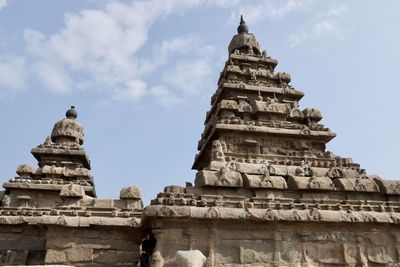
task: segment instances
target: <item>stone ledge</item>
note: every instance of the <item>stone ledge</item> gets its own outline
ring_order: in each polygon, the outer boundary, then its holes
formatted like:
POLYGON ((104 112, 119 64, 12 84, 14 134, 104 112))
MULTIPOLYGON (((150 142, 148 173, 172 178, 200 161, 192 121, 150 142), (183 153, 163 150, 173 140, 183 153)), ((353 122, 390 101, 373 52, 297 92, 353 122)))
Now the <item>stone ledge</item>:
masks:
POLYGON ((206 207, 176 206, 153 205, 145 208, 143 214, 145 218, 174 218, 209 219, 232 220, 263 221, 279 221, 302 222, 335 222, 368 223, 400 224, 400 213, 394 212, 362 211, 325 210, 316 208, 310 208, 302 210, 293 209, 285 210, 269 208, 264 209, 244 208, 206 207))
POLYGON ((2 215, 0 218, 0 224, 7 224, 16 225, 20 224, 39 225, 59 225, 69 227, 89 227, 93 225, 108 226, 123 226, 137 228, 141 227, 141 219, 137 217, 120 218, 110 217, 84 217, 76 216, 78 217, 64 216, 50 216, 46 215, 42 216, 6 216, 2 215))
POLYGON ((275 128, 265 126, 245 125, 238 125, 230 124, 216 123, 215 128, 218 130, 239 131, 244 132, 254 132, 275 135, 283 135, 299 137, 304 138, 313 138, 324 141, 328 142, 336 136, 334 133, 325 131, 311 130, 308 134, 304 134, 302 130, 295 129, 291 129, 275 128))

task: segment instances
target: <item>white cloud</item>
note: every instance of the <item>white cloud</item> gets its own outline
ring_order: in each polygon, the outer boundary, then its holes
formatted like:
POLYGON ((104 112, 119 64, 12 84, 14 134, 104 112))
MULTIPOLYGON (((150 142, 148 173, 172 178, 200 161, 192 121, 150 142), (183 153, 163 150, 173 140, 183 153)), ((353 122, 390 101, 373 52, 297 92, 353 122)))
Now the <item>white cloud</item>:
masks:
POLYGON ((147 89, 147 84, 143 81, 136 79, 134 80, 130 80, 126 82, 124 87, 116 90, 113 94, 113 99, 123 101, 137 101, 141 99, 146 93, 147 89))
POLYGON ((8 0, 0 0, 0 10, 6 7, 8 3, 8 0))
POLYGON ((167 87, 159 85, 159 86, 152 87, 150 91, 153 96, 159 104, 165 107, 169 107, 178 104, 182 102, 182 99, 173 94, 167 87))
POLYGON ((250 4, 242 5, 239 6, 236 11, 232 12, 231 17, 231 22, 237 23, 237 21, 240 15, 243 14, 245 21, 254 24, 258 21, 269 18, 279 18, 287 15, 291 13, 305 10, 312 6, 315 0, 283 0, 279 1, 269 0, 262 0, 260 1, 251 1, 250 4))
POLYGON ((192 48, 196 46, 197 46, 196 41, 191 37, 178 37, 171 39, 162 41, 161 45, 156 45, 154 48, 154 61, 158 64, 166 64, 170 59, 172 57, 176 54, 185 54, 190 53, 192 48))
POLYGON ((236 6, 239 2, 239 0, 208 0, 208 4, 226 8, 227 7, 236 6))
POLYGON ((52 92, 60 93, 67 92, 71 90, 73 86, 72 85, 71 79, 68 74, 62 70, 62 68, 54 64, 44 61, 39 61, 33 65, 34 71, 46 87, 47 88, 51 88, 52 92))
POLYGON ((327 11, 319 14, 313 18, 308 26, 299 29, 296 33, 289 36, 290 46, 294 47, 299 45, 308 40, 327 39, 339 39, 343 38, 346 26, 345 18, 348 18, 349 10, 347 6, 340 6, 338 7, 334 7, 327 11))
MULTIPOLYGON (((164 41, 158 46, 157 53, 153 59, 139 57, 139 51, 146 43, 151 25, 160 17, 181 12, 208 2, 200 0, 181 1, 175 0, 152 0, 148 1, 135 1, 131 4, 125 4, 121 2, 112 2, 108 4, 101 10, 83 10, 78 13, 65 15, 65 26, 55 34, 48 36, 31 29, 26 29, 24 33, 27 54, 33 62, 33 71, 36 77, 50 90, 57 92, 65 92, 82 87, 86 88, 91 85, 95 85, 96 89, 107 90, 113 94, 113 99, 121 100, 126 99, 137 100, 144 96, 146 88, 138 82, 142 76, 154 70, 156 64, 164 64, 174 55, 182 53, 189 47, 195 47, 192 37, 178 37, 164 41)), ((226 1, 220 0, 217 5, 228 5, 226 1)))
MULTIPOLYGON (((129 6, 114 2, 107 5, 104 10, 84 10, 76 14, 68 14, 65 18, 65 27, 57 33, 47 37, 39 32, 28 29, 24 32, 27 43, 27 50, 30 56, 49 67, 52 65, 66 76, 71 72, 79 72, 87 79, 101 84, 102 87, 124 86, 126 81, 145 73, 150 67, 147 63, 143 63, 133 55, 143 46, 147 38, 149 12, 141 16, 143 20, 138 22, 138 16, 130 16, 138 11, 132 9, 140 7, 129 6), (128 15, 124 8, 128 9, 134 12, 128 15)), ((44 83, 49 85, 43 75, 39 75, 44 83)), ((58 86, 55 90, 60 91, 58 86)))
POLYGON ((7 55, 0 55, 0 95, 4 95, 6 90, 14 93, 20 90, 25 86, 25 82, 27 77, 26 72, 26 63, 23 57, 7 55))
POLYGON ((210 64, 207 60, 203 59, 198 59, 193 61, 184 61, 177 63, 174 69, 168 71, 164 74, 163 81, 173 87, 180 89, 180 91, 186 95, 193 95, 198 94, 200 89, 204 86, 206 86, 205 81, 207 81, 211 72, 211 68, 210 64))
POLYGON ((25 29, 24 33, 25 45, 25 56, 19 56, 19 63, 11 64, 2 62, 1 67, 9 72, 13 71, 13 75, 0 74, 0 84, 13 88, 21 88, 25 82, 26 77, 21 77, 25 70, 29 70, 30 76, 40 82, 45 89, 57 93, 65 93, 80 90, 100 90, 110 95, 112 99, 120 101, 125 100, 137 101, 145 97, 153 97, 161 104, 166 106, 170 103, 177 103, 181 98, 195 94, 204 84, 204 79, 209 75, 211 66, 209 56, 214 53, 214 48, 200 43, 194 36, 181 36, 162 41, 155 48, 153 56, 142 56, 141 50, 148 42, 149 32, 154 22, 170 15, 182 14, 189 9, 201 6, 231 7, 237 5, 239 1, 217 0, 189 0, 185 1, 175 0, 150 0, 146 1, 133 1, 129 3, 118 1, 109 2, 102 9, 84 9, 79 12, 66 14, 64 20, 64 27, 52 34, 48 35, 33 29, 25 29), (160 81, 151 80, 144 83, 145 78, 159 72, 160 81), (185 62, 178 58, 185 55, 185 62), (162 71, 166 64, 169 64, 166 71, 162 71))
POLYGON ((327 20, 323 20, 319 22, 314 26, 314 32, 317 37, 330 36, 337 36, 341 35, 341 31, 333 21, 327 20))
POLYGON ((198 96, 200 90, 210 86, 209 80, 209 76, 212 72, 212 59, 215 58, 215 47, 202 44, 200 40, 192 36, 185 36, 183 37, 177 37, 163 41, 154 47, 154 62, 162 66, 161 76, 162 80, 155 86, 151 88, 151 94, 159 104, 165 107, 169 107, 182 102, 186 98, 198 96), (165 64, 169 65, 165 69, 165 64))

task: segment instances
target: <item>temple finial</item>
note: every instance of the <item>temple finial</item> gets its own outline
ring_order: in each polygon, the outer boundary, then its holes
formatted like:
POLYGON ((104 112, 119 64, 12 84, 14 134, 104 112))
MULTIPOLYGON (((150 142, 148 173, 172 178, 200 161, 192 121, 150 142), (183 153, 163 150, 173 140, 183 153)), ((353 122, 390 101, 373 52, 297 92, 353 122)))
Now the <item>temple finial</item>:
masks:
POLYGON ((66 113, 66 117, 72 119, 76 119, 78 115, 77 111, 75 110, 75 106, 71 106, 71 110, 70 108, 66 113))
POLYGON ((248 27, 245 22, 243 18, 243 15, 241 15, 240 19, 240 23, 237 29, 237 31, 239 34, 244 33, 248 33, 249 30, 248 27))

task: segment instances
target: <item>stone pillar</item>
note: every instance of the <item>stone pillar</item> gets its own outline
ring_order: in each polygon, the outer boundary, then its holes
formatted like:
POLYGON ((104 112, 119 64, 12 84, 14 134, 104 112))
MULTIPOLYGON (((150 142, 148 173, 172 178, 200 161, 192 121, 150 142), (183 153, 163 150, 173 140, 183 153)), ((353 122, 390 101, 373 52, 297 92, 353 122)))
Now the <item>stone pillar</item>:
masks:
POLYGON ((280 244, 281 246, 282 237, 281 233, 279 230, 276 230, 275 234, 274 232, 274 266, 280 266, 281 259, 280 244))
POLYGON ((163 238, 164 230, 158 229, 153 229, 152 231, 156 240, 156 245, 154 249, 152 256, 151 254, 150 267, 162 267, 164 264, 164 260, 162 256, 162 246, 164 245, 163 242, 163 238))
POLYGON ((359 261, 362 267, 368 267, 368 260, 366 255, 365 254, 365 250, 366 248, 364 242, 363 234, 359 233, 357 236, 357 244, 359 257, 359 261))
POLYGON ((400 232, 394 231, 392 233, 393 237, 394 236, 396 243, 397 261, 400 262, 400 232))

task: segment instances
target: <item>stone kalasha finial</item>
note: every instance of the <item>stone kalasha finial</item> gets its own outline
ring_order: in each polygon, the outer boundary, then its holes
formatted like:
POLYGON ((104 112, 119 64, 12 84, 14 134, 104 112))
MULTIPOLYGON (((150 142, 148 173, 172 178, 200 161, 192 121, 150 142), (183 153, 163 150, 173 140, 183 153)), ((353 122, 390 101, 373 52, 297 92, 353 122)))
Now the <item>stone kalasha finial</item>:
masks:
POLYGON ((67 109, 66 116, 66 117, 72 119, 76 119, 78 115, 77 111, 75 110, 75 106, 71 106, 71 107, 68 111, 67 109))
POLYGON ((249 29, 245 22, 243 18, 243 16, 241 16, 241 20, 239 25, 237 29, 238 34, 234 35, 228 47, 228 51, 230 54, 235 52, 235 50, 239 50, 236 52, 238 52, 255 55, 261 55, 260 48, 260 47, 256 38, 252 33, 249 33, 249 29))
POLYGON ((56 123, 53 128, 51 135, 51 140, 56 143, 61 144, 70 144, 75 143, 81 145, 83 144, 84 138, 83 128, 81 124, 76 120, 78 114, 74 106, 70 106, 72 107, 66 113, 66 118, 56 123))
POLYGON ((245 22, 243 18, 243 15, 241 15, 240 22, 239 27, 238 25, 237 31, 239 34, 244 33, 248 33, 249 31, 248 27, 245 22))

